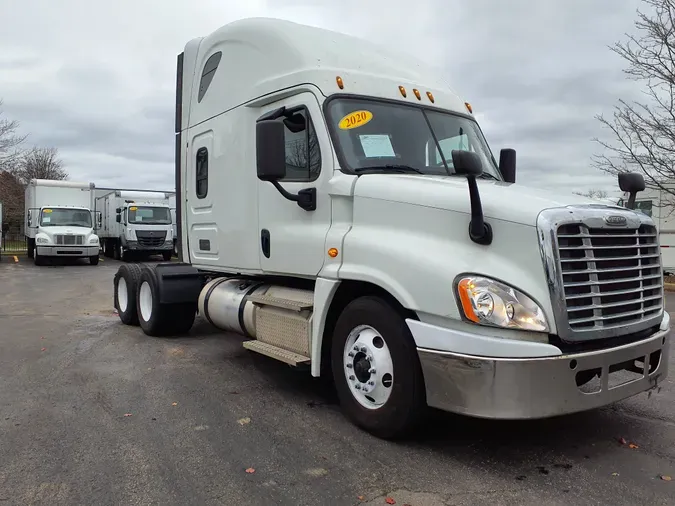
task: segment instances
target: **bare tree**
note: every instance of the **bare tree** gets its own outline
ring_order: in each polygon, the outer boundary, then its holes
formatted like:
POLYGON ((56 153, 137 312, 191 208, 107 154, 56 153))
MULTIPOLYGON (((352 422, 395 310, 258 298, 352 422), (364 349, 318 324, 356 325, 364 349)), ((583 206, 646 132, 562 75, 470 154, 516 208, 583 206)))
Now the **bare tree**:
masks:
POLYGON ((593 199, 603 199, 608 198, 608 192, 603 190, 591 189, 586 192, 573 192, 577 195, 593 199))
POLYGON ((18 179, 8 171, 0 171, 0 201, 3 205, 3 215, 2 219, 3 223, 9 225, 10 229, 18 233, 21 227, 23 221, 24 205, 24 188, 18 179))
POLYGON ((643 0, 650 14, 638 10, 635 24, 640 36, 627 35, 627 41, 615 43, 610 49, 623 58, 628 65, 624 71, 630 79, 644 83, 645 98, 643 102, 620 100, 611 118, 597 117, 612 134, 613 142, 595 139, 604 149, 604 153, 594 157, 594 166, 613 175, 623 171, 637 171, 644 175, 647 187, 663 190, 665 199, 675 203, 675 160, 675 0, 643 0))
POLYGON ((20 147, 27 137, 27 135, 20 135, 16 133, 19 126, 19 122, 15 120, 10 120, 2 117, 2 108, 3 101, 0 99, 0 171, 11 169, 16 161, 21 155, 20 147))
POLYGON ((64 167, 63 161, 59 158, 57 148, 40 148, 36 147, 25 152, 21 158, 14 173, 17 178, 25 185, 32 179, 40 179, 63 180, 68 179, 68 174, 64 167))

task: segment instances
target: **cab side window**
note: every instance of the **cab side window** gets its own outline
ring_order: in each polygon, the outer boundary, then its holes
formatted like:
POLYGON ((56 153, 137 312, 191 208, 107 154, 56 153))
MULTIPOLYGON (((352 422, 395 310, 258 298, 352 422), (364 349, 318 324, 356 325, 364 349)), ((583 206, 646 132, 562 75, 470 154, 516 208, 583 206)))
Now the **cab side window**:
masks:
POLYGON ((289 111, 285 117, 281 119, 285 127, 285 141, 286 177, 281 181, 294 182, 311 182, 318 178, 321 168, 321 157, 318 139, 307 109, 303 107, 289 111))

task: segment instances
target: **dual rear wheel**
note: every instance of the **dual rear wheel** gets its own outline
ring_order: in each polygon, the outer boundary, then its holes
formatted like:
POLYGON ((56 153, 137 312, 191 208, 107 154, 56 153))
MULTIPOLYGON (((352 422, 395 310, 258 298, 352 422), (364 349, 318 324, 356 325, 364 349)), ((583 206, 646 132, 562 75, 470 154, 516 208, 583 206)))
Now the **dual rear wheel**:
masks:
POLYGON ((159 281, 153 265, 123 264, 116 273, 114 279, 114 305, 122 322, 128 325, 139 325, 147 336, 162 336, 179 335, 188 333, 194 322, 197 309, 197 302, 168 304, 160 302, 159 281))

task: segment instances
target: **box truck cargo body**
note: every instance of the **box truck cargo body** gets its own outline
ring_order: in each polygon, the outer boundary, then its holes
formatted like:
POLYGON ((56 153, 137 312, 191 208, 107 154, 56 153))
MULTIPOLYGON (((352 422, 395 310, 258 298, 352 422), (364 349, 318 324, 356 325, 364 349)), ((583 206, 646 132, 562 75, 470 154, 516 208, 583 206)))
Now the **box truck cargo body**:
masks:
POLYGON ((34 259, 36 265, 40 265, 47 259, 53 257, 65 257, 88 258, 92 265, 97 265, 99 260, 99 238, 95 232, 94 193, 95 184, 67 181, 32 179, 25 189, 25 225, 28 256, 34 259))
MULTIPOLYGON (((655 223, 645 214, 571 195, 556 195, 516 182, 516 151, 504 148, 496 161, 469 104, 453 92, 433 68, 391 49, 331 31, 273 19, 245 19, 227 25, 206 36, 189 41, 177 59, 175 171, 179 263, 123 264, 114 277, 113 296, 121 320, 152 336, 189 333, 197 313, 217 328, 245 335, 244 348, 333 379, 343 412, 355 423, 380 437, 396 437, 421 424, 426 405, 475 417, 506 419, 543 418, 592 409, 659 387, 667 377, 671 325, 664 304, 663 281, 655 223), (630 381, 612 385, 616 371, 632 375, 630 381)), ((621 180, 633 196, 644 188, 644 181, 629 174, 621 180)))
POLYGON ((104 255, 125 261, 134 256, 162 255, 165 260, 170 260, 173 253, 173 229, 169 198, 170 194, 162 192, 125 190, 114 190, 96 199, 96 210, 101 212, 102 218, 99 233, 104 255))

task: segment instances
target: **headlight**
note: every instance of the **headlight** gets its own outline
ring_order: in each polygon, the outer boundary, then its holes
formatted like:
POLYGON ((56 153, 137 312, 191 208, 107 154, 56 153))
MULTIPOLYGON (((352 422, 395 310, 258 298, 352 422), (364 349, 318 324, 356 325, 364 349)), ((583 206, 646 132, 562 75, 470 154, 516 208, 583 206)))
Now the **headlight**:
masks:
POLYGON ((50 241, 46 238, 42 237, 38 237, 36 240, 36 243, 41 244, 48 244, 49 242, 50 241))
POLYGON ((543 310, 530 298, 512 287, 488 278, 476 276, 468 276, 459 280, 457 288, 462 310, 466 318, 475 323, 500 327, 543 332, 547 332, 549 328, 543 310))
POLYGON ((96 236, 89 238, 89 244, 98 244, 99 240, 97 236, 96 236))

